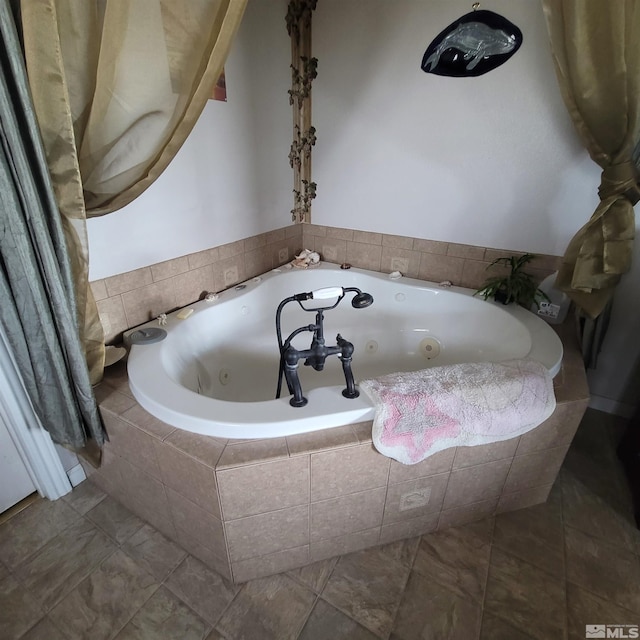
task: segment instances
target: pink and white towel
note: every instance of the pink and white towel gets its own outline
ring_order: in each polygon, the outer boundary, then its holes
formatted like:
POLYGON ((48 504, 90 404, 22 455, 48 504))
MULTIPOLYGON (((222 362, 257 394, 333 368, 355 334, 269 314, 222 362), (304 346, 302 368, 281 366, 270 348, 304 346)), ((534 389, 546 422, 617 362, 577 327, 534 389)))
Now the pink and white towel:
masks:
POLYGON ((496 363, 465 363, 431 368, 414 372, 400 372, 360 382, 359 387, 373 400, 376 410, 372 433, 373 444, 379 452, 404 464, 415 464, 439 451, 452 447, 486 444, 519 436, 540 424, 552 414, 556 404, 551 376, 543 365, 533 360, 523 359, 496 363))

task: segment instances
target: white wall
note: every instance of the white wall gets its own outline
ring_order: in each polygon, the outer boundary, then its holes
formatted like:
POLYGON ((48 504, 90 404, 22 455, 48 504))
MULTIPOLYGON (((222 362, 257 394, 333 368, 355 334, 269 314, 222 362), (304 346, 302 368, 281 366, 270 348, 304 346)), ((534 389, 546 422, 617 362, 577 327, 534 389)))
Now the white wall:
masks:
POLYGON ((313 89, 314 122, 319 135, 314 157, 314 178, 319 187, 313 214, 313 222, 447 241, 556 254, 562 253, 569 238, 596 205, 599 171, 579 144, 557 89, 541 6, 532 0, 495 0, 489 8, 512 20, 523 32, 523 46, 505 65, 478 78, 449 78, 424 73, 419 66, 430 40, 454 20, 472 9, 468 0, 320 0, 314 19, 314 53, 319 59, 318 76, 313 89))
POLYGON ((90 253, 90 279, 95 280, 285 226, 291 223, 292 194, 292 174, 288 161, 291 132, 291 112, 287 91, 290 87, 290 45, 285 23, 287 0, 250 0, 236 39, 225 66, 228 103, 209 101, 195 128, 174 160, 154 184, 130 205, 114 213, 88 221, 90 253))
MULTIPOLYGON (((533 0, 495 0, 487 8, 503 15, 522 28, 523 47, 504 66, 477 78, 447 78, 424 73, 420 68, 423 53, 433 38, 451 22, 472 9, 469 0, 320 0, 313 21, 314 55, 319 58, 318 77, 313 86, 313 118, 318 137, 313 159, 318 192, 312 215, 313 223, 469 244, 560 255, 575 232, 587 221, 596 206, 600 170, 584 151, 562 102, 553 68, 541 5, 533 0)), ((616 296, 613 317, 598 369, 590 374, 591 391, 602 400, 597 406, 616 411, 622 403, 637 403, 640 389, 631 387, 640 359, 640 341, 636 335, 640 317, 640 249, 637 243, 633 271, 625 277, 616 296)))

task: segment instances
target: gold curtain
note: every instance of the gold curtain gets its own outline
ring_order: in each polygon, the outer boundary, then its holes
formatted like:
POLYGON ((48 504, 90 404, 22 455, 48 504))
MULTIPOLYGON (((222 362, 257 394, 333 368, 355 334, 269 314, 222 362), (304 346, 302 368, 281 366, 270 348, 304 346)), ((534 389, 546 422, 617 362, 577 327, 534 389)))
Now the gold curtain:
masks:
POLYGON ((101 380, 104 363, 104 335, 88 283, 88 252, 86 217, 105 215, 128 204, 148 188, 169 164, 194 126, 219 76, 248 0, 134 0, 111 2, 104 0, 21 0, 22 28, 29 81, 72 264, 80 325, 92 383, 101 380))
POLYGON ((556 283, 592 318, 597 317, 609 301, 620 278, 630 267, 635 229, 634 206, 640 199, 640 177, 636 153, 640 140, 640 0, 543 0, 555 68, 564 101, 583 142, 591 157, 603 170, 599 191, 600 203, 588 222, 580 229, 568 245, 556 283))

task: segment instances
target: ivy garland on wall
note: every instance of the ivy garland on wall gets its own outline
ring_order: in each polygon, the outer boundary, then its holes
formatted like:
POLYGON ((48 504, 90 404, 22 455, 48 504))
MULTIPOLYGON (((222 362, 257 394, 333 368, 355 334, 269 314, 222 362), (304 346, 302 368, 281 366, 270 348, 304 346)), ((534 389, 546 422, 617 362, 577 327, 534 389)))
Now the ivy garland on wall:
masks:
POLYGON ((316 9, 317 0, 289 0, 286 18, 287 30, 291 39, 292 65, 292 86, 289 92, 289 101, 293 108, 293 139, 289 155, 289 161, 294 173, 294 206, 291 211, 293 223, 311 222, 311 203, 316 195, 316 183, 311 180, 311 153, 316 141, 315 129, 311 124, 311 85, 317 74, 317 58, 311 57, 311 37, 312 11, 316 9))

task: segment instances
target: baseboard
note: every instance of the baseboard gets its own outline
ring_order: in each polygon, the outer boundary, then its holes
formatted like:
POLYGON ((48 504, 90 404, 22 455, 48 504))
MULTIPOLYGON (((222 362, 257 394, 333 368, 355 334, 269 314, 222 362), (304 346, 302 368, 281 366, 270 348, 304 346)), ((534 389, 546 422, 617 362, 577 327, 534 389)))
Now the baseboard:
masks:
POLYGON ((635 406, 630 404, 624 403, 607 398, 595 395, 591 395, 589 405, 590 408, 626 418, 632 418, 636 410, 635 406))
POLYGON ((75 487, 87 478, 84 470, 80 464, 78 464, 73 467, 67 471, 67 475, 72 486, 75 487))

